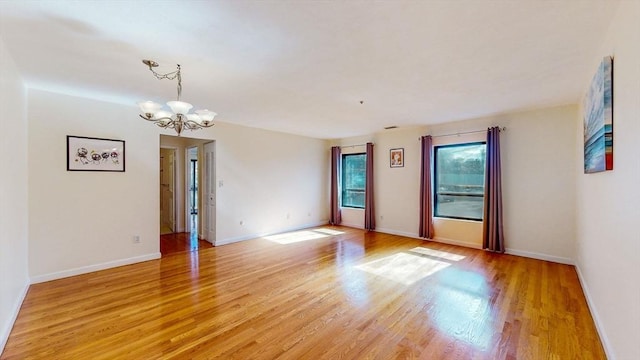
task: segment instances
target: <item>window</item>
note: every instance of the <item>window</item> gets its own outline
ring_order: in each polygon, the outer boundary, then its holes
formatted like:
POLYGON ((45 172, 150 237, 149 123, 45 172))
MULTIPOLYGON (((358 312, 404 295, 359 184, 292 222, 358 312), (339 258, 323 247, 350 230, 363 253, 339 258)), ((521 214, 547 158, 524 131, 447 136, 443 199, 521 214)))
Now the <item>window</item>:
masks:
POLYGON ((434 151, 435 157, 435 209, 434 216, 439 217, 474 220, 483 220, 486 142, 476 143, 461 144, 442 146, 436 146, 434 151))
POLYGON ((342 207, 364 208, 366 176, 366 153, 359 153, 357 154, 346 154, 342 155, 342 207))

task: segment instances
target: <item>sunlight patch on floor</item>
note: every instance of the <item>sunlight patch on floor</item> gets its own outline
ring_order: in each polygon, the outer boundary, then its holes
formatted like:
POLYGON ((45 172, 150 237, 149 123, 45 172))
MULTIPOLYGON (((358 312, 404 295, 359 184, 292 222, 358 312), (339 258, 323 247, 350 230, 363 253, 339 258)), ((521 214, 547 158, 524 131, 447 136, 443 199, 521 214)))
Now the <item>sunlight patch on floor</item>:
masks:
POLYGON ((394 255, 389 256, 370 262, 360 265, 354 267, 357 269, 401 283, 405 285, 410 285, 451 265, 448 263, 416 255, 404 253, 399 253, 394 255))
POLYGON ((452 261, 459 261, 465 258, 465 256, 447 252, 421 247, 417 247, 409 250, 409 251, 423 255, 431 256, 440 258, 452 261))
POLYGON ((488 350, 494 336, 491 323, 495 318, 491 305, 489 295, 475 294, 444 286, 435 292, 437 301, 433 311, 430 311, 430 315, 438 329, 448 334, 452 337, 458 339, 474 346, 483 351, 488 350))
POLYGON ((298 231, 268 236, 263 237, 266 239, 280 244, 287 244, 300 242, 312 240, 326 237, 330 235, 327 235, 307 230, 302 231, 298 231))
POLYGON ((321 228, 319 229, 315 229, 311 231, 313 231, 329 235, 337 235, 344 234, 344 232, 342 231, 335 230, 331 229, 321 228))
POLYGON ((343 234, 345 232, 329 229, 320 228, 320 229, 305 230, 283 233, 269 236, 265 236, 264 239, 280 244, 288 244, 324 238, 335 235, 343 234))

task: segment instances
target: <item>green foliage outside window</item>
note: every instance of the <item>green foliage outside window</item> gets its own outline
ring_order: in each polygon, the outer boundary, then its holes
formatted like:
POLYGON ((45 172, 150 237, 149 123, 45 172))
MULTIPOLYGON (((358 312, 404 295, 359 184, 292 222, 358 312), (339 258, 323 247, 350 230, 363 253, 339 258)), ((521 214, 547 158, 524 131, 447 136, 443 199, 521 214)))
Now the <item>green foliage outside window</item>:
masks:
POLYGON ((362 153, 358 154, 348 154, 342 155, 342 207, 364 208, 366 177, 366 154, 362 153))
POLYGON ((471 220, 482 220, 483 216, 486 143, 470 143, 435 147, 435 216, 471 220))

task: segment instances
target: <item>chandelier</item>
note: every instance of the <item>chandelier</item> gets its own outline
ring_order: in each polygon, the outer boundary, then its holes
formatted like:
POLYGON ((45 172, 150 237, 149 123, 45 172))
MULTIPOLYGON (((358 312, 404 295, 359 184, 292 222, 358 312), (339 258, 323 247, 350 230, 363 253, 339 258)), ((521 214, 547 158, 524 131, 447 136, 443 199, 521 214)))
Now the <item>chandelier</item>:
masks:
POLYGON ((143 60, 142 62, 149 67, 149 69, 158 80, 166 79, 171 80, 177 79, 177 100, 166 102, 171 111, 171 112, 162 109, 162 105, 151 101, 147 101, 139 102, 138 104, 142 112, 139 116, 145 120, 150 121, 162 128, 174 129, 179 137, 183 129, 194 130, 214 126, 213 120, 217 113, 206 109, 194 111, 196 113, 188 113, 193 106, 189 103, 180 101, 182 89, 181 74, 181 68, 178 63, 177 70, 169 73, 163 74, 156 72, 153 68, 158 67, 158 63, 152 60, 143 60))

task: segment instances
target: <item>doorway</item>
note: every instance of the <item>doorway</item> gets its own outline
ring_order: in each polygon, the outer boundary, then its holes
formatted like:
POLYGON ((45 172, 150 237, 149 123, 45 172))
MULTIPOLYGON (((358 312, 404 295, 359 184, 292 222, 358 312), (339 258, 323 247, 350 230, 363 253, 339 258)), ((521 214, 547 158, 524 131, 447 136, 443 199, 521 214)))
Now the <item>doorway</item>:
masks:
POLYGON ((198 222, 199 208, 199 177, 198 146, 188 147, 186 151, 187 159, 187 195, 186 199, 187 201, 186 205, 187 209, 187 232, 198 234, 199 232, 198 222))
POLYGON ((160 153, 160 234, 168 234, 176 232, 175 205, 175 159, 176 151, 172 148, 161 148, 160 153))
POLYGON ((168 255, 178 252, 193 251, 212 246, 215 240, 215 197, 207 195, 215 193, 215 166, 213 145, 216 141, 164 135, 160 135, 160 202, 160 223, 161 227, 160 248, 162 256, 168 255), (167 173, 173 166, 173 186, 167 186, 167 173), (173 202, 167 201, 166 188, 172 188, 173 202), (171 222, 164 220, 169 216, 174 225, 168 226, 171 222))

